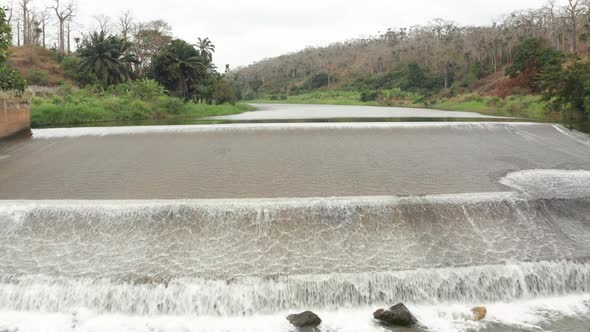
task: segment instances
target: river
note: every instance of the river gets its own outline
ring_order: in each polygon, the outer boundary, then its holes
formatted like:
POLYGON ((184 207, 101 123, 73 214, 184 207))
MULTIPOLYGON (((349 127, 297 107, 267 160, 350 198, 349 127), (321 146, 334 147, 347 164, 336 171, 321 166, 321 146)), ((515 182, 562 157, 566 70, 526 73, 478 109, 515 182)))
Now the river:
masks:
POLYGON ((563 125, 497 118, 461 112, 462 118, 449 119, 450 113, 427 110, 421 115, 428 121, 417 121, 411 110, 347 107, 317 107, 318 114, 311 115, 315 106, 272 106, 256 112, 210 120, 231 122, 218 124, 36 129, 32 137, 0 141, 0 331, 294 331, 284 317, 290 313, 311 309, 324 319, 319 331, 391 331, 373 322, 372 311, 403 301, 421 322, 413 331, 589 331, 590 319, 590 137, 563 125), (469 320, 469 309, 481 305, 488 307, 488 317, 480 323, 469 320), (349 120, 325 122, 324 118, 349 120))

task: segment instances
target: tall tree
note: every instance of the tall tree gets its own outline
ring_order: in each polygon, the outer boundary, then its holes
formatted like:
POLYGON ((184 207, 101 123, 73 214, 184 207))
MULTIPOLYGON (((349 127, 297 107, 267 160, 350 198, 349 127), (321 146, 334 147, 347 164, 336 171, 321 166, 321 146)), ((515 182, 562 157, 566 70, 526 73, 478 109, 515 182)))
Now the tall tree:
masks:
POLYGON ((199 49, 203 58, 207 63, 211 63, 213 58, 213 54, 215 51, 215 46, 208 37, 202 38, 199 37, 197 40, 197 46, 199 49))
POLYGON ((24 92, 25 83, 22 79, 17 71, 8 66, 7 60, 9 55, 9 50, 12 40, 12 29, 8 22, 4 8, 0 7, 0 90, 15 90, 19 92, 24 92))
POLYGON ((30 0, 20 0, 20 3, 22 19, 23 23, 22 27, 23 45, 25 46, 29 46, 30 44, 30 24, 31 26, 30 17, 30 7, 29 9, 30 0))
POLYGON ((66 50, 66 31, 65 26, 67 21, 73 17, 75 12, 75 7, 73 2, 70 2, 64 5, 61 3, 61 0, 54 0, 52 8, 54 11, 58 20, 59 29, 58 44, 58 52, 63 55, 66 50))
POLYGON ((130 37, 130 35, 134 25, 134 20, 132 16, 130 11, 126 11, 122 13, 122 14, 119 18, 119 28, 121 35, 123 39, 128 40, 130 37))
POLYGON ((206 79, 207 75, 206 65, 204 60, 197 49, 183 40, 174 40, 164 50, 153 59, 152 70, 155 79, 161 83, 168 89, 181 97, 188 99, 192 97, 192 93, 196 87, 206 79))
POLYGON ((141 77, 146 69, 150 66, 154 57, 158 54, 169 44, 172 39, 170 25, 166 22, 162 20, 157 20, 138 24, 134 26, 133 39, 133 51, 137 56, 139 63, 137 66, 137 76, 141 77))
POLYGON ((129 64, 137 62, 135 56, 129 52, 131 45, 127 40, 114 36, 109 36, 103 31, 98 32, 94 32, 84 38, 78 51, 81 58, 80 68, 83 73, 90 74, 94 74, 97 78, 105 87, 113 84, 117 84, 125 81, 130 78, 129 64))
POLYGON ((567 0, 568 2, 565 8, 565 13, 568 20, 569 27, 571 32, 571 42, 570 40, 571 48, 571 52, 574 53, 577 51, 577 37, 578 21, 585 9, 580 0, 567 0))

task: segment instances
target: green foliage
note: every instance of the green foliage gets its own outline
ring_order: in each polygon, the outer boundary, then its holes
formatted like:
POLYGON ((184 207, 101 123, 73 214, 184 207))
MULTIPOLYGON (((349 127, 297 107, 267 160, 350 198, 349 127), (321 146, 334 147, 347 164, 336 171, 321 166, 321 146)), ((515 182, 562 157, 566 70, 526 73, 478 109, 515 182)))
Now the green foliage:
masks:
POLYGON ((364 102, 375 101, 379 95, 377 91, 372 90, 370 91, 362 91, 360 95, 360 101, 364 102))
POLYGON ((68 86, 63 86, 61 94, 45 97, 36 97, 31 100, 31 123, 33 127, 43 127, 119 121, 131 121, 189 117, 234 114, 253 109, 244 105, 210 105, 186 103, 180 98, 167 96, 161 86, 154 85, 153 81, 146 81, 130 82, 110 87, 105 91, 101 86, 78 89, 68 86))
POLYGON ((157 109, 161 112, 171 114, 180 114, 183 110, 186 104, 182 100, 178 98, 165 96, 162 96, 157 99, 157 109))
POLYGON ((18 71, 10 67, 6 64, 0 64, 0 90, 13 90, 19 93, 25 92, 24 91, 26 83, 25 82, 18 71))
POLYGON ((47 85, 48 81, 49 73, 45 70, 36 69, 32 69, 29 73, 28 78, 28 83, 32 85, 47 85))
POLYGON ((311 77, 310 78, 306 84, 307 88, 310 89, 316 89, 327 86, 330 84, 330 78, 328 74, 326 73, 319 73, 317 74, 316 74, 311 77))
POLYGON ((255 79, 248 81, 248 85, 252 91, 253 91, 255 96, 258 95, 259 91, 259 90, 263 84, 263 81, 259 79, 255 79))
POLYGON ((7 64, 7 60, 10 52, 9 49, 12 39, 12 31, 6 17, 5 9, 0 6, 0 90, 14 90, 20 93, 24 92, 25 82, 17 71, 7 64))
POLYGON ((217 105, 226 103, 235 104, 236 100, 236 93, 233 84, 229 81, 222 78, 217 81, 216 85, 215 96, 215 101, 217 105))
POLYGON ((73 80, 77 83, 82 87, 89 85, 99 84, 97 77, 93 73, 85 72, 81 71, 80 67, 81 59, 75 56, 64 56, 60 62, 60 66, 64 72, 67 77, 73 80))
POLYGON ((407 77, 405 82, 400 85, 401 88, 408 91, 422 89, 428 86, 427 78, 425 73, 419 65, 415 63, 410 63, 407 67, 407 77))
POLYGON ((540 96, 526 95, 528 96, 511 96, 505 99, 494 97, 487 97, 476 94, 467 94, 441 100, 432 104, 431 107, 438 109, 460 111, 477 112, 490 115, 499 116, 512 116, 537 119, 548 119, 549 115, 545 104, 540 96))
POLYGON ((551 48, 543 48, 541 39, 536 38, 529 38, 516 48, 513 64, 506 69, 506 73, 509 77, 514 78, 522 75, 526 78, 524 81, 533 92, 538 92, 542 90, 544 76, 549 75, 554 71, 560 71, 562 65, 564 61, 564 56, 562 52, 551 48))
POLYGON ((6 16, 5 9, 0 6, 0 65, 4 64, 7 60, 9 53, 9 48, 11 44, 12 40, 12 30, 6 16))
POLYGON ((131 98, 136 98, 144 100, 152 100, 159 97, 168 95, 166 89, 155 80, 147 79, 141 79, 143 80, 131 81, 108 87, 107 92, 109 94, 119 96, 125 96, 131 98))
POLYGON ((405 64, 388 73, 381 73, 367 76, 356 81, 348 86, 348 89, 360 91, 377 91, 398 88, 404 91, 417 92, 428 94, 440 91, 443 87, 443 78, 432 74, 415 63, 405 64))
POLYGON ((459 85, 466 88, 470 86, 472 83, 482 79, 488 74, 481 62, 475 62, 470 64, 459 85))
POLYGON ((173 41, 153 59, 151 70, 154 78, 175 95, 187 99, 191 98, 195 94, 202 94, 204 90, 201 86, 203 85, 207 78, 207 69, 206 62, 195 47, 182 40, 173 40, 173 41))
POLYGON ((582 111, 589 111, 590 107, 589 101, 590 93, 590 62, 578 60, 576 60, 566 67, 546 73, 543 77, 542 83, 545 90, 543 96, 544 100, 549 103, 554 110, 572 109, 582 111))
POLYGON ((131 44, 124 39, 114 36, 107 36, 105 32, 94 32, 84 38, 78 51, 81 58, 80 67, 80 71, 88 75, 94 75, 104 87, 125 82, 131 77, 132 70, 132 65, 138 63, 135 55, 130 52, 131 44))

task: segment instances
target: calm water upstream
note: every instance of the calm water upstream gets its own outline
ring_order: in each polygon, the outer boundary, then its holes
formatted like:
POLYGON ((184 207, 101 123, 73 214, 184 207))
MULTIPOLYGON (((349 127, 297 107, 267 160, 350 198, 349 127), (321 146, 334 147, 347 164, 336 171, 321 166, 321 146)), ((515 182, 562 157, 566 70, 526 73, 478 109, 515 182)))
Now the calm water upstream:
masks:
POLYGON ((473 113, 452 114, 435 111, 352 107, 276 106, 241 115, 206 120, 220 124, 44 129, 35 130, 32 138, 0 141, 0 331, 294 331, 285 319, 286 314, 311 309, 323 317, 322 332, 391 331, 372 322, 373 310, 403 301, 421 322, 413 331, 588 331, 590 322, 590 137, 561 125, 486 117, 473 113), (469 309, 484 304, 490 313, 483 322, 469 321, 469 309))

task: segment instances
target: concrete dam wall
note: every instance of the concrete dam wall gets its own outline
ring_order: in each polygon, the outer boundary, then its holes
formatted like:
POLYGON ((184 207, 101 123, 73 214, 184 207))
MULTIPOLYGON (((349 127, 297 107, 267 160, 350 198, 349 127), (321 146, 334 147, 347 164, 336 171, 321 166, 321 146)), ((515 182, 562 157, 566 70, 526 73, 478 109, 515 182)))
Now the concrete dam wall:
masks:
POLYGON ((29 102, 18 100, 0 99, 0 139, 22 133, 26 134, 30 133, 30 111, 29 102))

